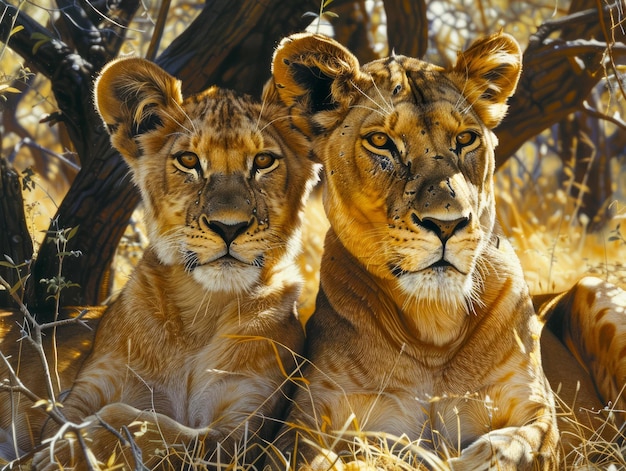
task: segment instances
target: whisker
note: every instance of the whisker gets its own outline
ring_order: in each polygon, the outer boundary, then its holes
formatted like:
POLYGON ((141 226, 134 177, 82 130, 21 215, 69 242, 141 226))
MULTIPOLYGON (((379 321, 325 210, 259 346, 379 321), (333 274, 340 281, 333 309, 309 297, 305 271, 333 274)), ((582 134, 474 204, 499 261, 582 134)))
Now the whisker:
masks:
POLYGON ((267 122, 259 131, 262 132, 268 127, 277 122, 281 120, 290 119, 290 116, 283 116, 272 119, 272 120, 267 122))
POLYGON ((204 294, 202 300, 199 304, 197 309, 192 320, 191 325, 193 326, 199 315, 201 307, 204 306, 204 317, 208 317, 208 311, 211 305, 211 300, 213 292, 210 290, 204 290, 204 294))
MULTIPOLYGON (((352 81, 350 81, 350 84, 361 94, 369 100, 376 105, 376 107, 386 113, 380 113, 384 116, 389 115, 387 114, 391 113, 382 106, 377 101, 372 98, 360 88, 352 81)), ((386 101, 385 104, 387 104, 386 101)))
POLYGON ((177 107, 183 114, 189 122, 191 125, 192 131, 188 128, 182 123, 179 122, 172 116, 169 117, 174 120, 178 125, 190 134, 197 134, 197 129, 193 121, 183 108, 179 103, 174 103, 177 107))
POLYGON ((373 85, 378 94, 383 102, 389 107, 387 111, 388 111, 389 114, 393 112, 395 108, 392 100, 390 96, 390 99, 388 103, 377 85, 373 77, 371 76, 370 78, 373 85))
MULTIPOLYGON (((259 131, 259 127, 263 114, 266 105, 266 101, 265 96, 262 102, 261 101, 261 106, 258 115, 255 125, 255 127, 254 131, 259 131)), ((262 132, 267 126, 264 127, 264 128, 260 130, 262 132)))
POLYGON ((383 117, 386 117, 387 115, 379 110, 368 107, 364 105, 351 105, 350 108, 360 108, 377 113, 383 117))

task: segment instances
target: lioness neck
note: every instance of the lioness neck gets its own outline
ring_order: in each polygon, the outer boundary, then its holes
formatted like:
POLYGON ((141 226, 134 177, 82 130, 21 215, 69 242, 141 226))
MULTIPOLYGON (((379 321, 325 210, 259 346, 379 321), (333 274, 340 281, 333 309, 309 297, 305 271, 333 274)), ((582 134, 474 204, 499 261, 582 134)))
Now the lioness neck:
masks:
POLYGON ((449 348, 461 342, 471 323, 475 320, 468 315, 470 310, 467 306, 445 305, 427 302, 420 302, 407 296, 397 286, 393 278, 385 279, 376 275, 360 262, 345 248, 330 228, 326 238, 320 276, 321 287, 331 306, 342 317, 348 313, 350 318, 359 315, 372 317, 381 326, 381 330, 390 332, 392 336, 391 341, 399 346, 410 344, 431 345, 437 348, 445 345, 449 348), (367 312, 354 313, 355 309, 362 309, 363 305, 368 307, 367 312))
POLYGON ((515 305, 529 299, 527 291, 511 294, 510 287, 517 284, 514 280, 523 276, 521 270, 511 257, 512 249, 506 241, 487 249, 478 275, 484 280, 489 279, 488 290, 482 282, 476 283, 482 290, 474 298, 480 301, 468 301, 467 305, 445 304, 418 300, 407 295, 397 287, 393 278, 385 279, 375 275, 345 248, 331 229, 327 234, 320 275, 322 291, 335 312, 342 317, 355 318, 359 316, 369 316, 392 336, 391 340, 399 346, 408 345, 418 345, 422 351, 428 351, 427 346, 431 346, 436 350, 444 346, 449 354, 461 347, 477 329, 483 329, 482 322, 490 311, 499 311, 501 321, 506 322, 507 313, 515 311, 515 305), (494 272, 496 266, 499 273, 494 272), (363 308, 367 305, 367 313, 363 308))

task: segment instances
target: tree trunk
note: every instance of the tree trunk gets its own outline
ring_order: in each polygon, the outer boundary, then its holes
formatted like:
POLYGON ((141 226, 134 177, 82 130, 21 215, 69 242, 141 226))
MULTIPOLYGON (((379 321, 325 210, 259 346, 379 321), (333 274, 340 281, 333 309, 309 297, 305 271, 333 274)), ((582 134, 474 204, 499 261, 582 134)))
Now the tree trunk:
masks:
MULTIPOLYGON (((116 35, 110 35, 108 22, 102 30, 89 27, 96 39, 78 46, 80 37, 69 25, 67 31, 73 37, 57 39, 51 32, 1 0, 6 13, 0 25, 0 38, 7 38, 14 24, 24 28, 7 39, 9 46, 33 63, 34 68, 51 79, 60 112, 52 116, 51 122, 66 126, 80 158, 82 167, 58 211, 51 232, 57 229, 79 228, 66 249, 82 253, 80 257, 65 257, 62 269, 63 276, 80 287, 64 289, 61 298, 61 305, 91 305, 101 303, 108 295, 110 267, 116 248, 139 198, 127 175, 127 168, 118 153, 112 150, 107 136, 91 102, 93 76, 105 62, 116 54, 120 43, 116 35), (53 38, 38 48, 37 56, 33 57, 35 32, 53 38), (91 58, 79 56, 78 51, 84 54, 96 51, 91 58), (77 44, 75 51, 67 44, 77 44), (115 41, 114 48, 109 41, 115 41)), ((269 75, 272 49, 283 36, 302 29, 310 21, 302 16, 305 11, 316 10, 317 2, 311 0, 285 3, 279 0, 268 1, 262 4, 254 0, 217 0, 207 4, 202 12, 183 34, 174 40, 157 61, 162 67, 183 80, 185 94, 195 93, 215 84, 258 95, 269 75)), ((53 277, 57 272, 59 259, 50 235, 43 244, 33 265, 27 293, 28 306, 43 320, 52 320, 54 304, 40 279, 53 277)), ((75 16, 77 27, 85 29, 93 18, 74 8, 67 13, 75 16)), ((136 7, 136 3, 126 2, 127 12, 136 7)), ((128 13, 119 17, 128 21, 132 15, 128 13)))
POLYGON ((184 32, 155 60, 159 65, 183 81, 183 93, 196 93, 214 85, 228 88, 258 96, 270 75, 270 67, 274 49, 280 40, 286 35, 300 31, 310 23, 311 17, 302 17, 306 11, 316 11, 320 3, 316 0, 300 0, 288 2, 281 0, 268 0, 261 2, 254 0, 215 0, 208 2, 200 14, 184 32))
MULTIPOLYGON (((17 288, 17 293, 21 294, 23 287, 22 283, 28 273, 27 263, 33 258, 33 246, 27 226, 19 177, 4 158, 0 158, 0 227, 4 228, 0 232, 0 276, 12 287, 17 288)), ((15 306, 9 292, 0 288, 0 306, 15 306)))
POLYGON ((379 58, 374 51, 374 38, 372 32, 372 23, 366 12, 365 0, 358 0, 351 2, 347 2, 335 7, 331 10, 339 16, 332 20, 332 24, 336 40, 348 48, 358 59, 361 64, 363 64, 379 58))
POLYGON ((427 9, 425 0, 386 0, 384 2, 388 25, 387 32, 389 40, 389 51, 412 57, 421 58, 426 52, 428 44, 428 22, 426 14, 427 9))

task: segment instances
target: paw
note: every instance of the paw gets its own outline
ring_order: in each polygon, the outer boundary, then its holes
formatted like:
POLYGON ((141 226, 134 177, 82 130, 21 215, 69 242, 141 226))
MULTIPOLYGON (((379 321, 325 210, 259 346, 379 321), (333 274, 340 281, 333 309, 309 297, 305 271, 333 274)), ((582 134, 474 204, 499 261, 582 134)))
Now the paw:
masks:
POLYGON ((460 456, 447 460, 453 471, 511 471, 533 469, 533 455, 531 447, 528 443, 519 433, 519 427, 509 427, 496 430, 482 436, 461 452, 460 456))
POLYGON ((94 417, 89 417, 80 427, 84 440, 85 445, 84 450, 80 445, 75 433, 69 426, 62 427, 54 437, 43 441, 44 444, 49 445, 44 449, 34 454, 32 462, 32 469, 40 471, 49 471, 72 468, 73 469, 99 469, 100 467, 97 459, 92 450, 92 439, 86 438, 87 434, 83 430, 90 430, 93 426, 93 421, 98 420, 94 417))
POLYGON ((70 468, 77 469, 93 469, 110 468, 117 462, 123 460, 132 466, 135 460, 133 454, 127 456, 133 437, 141 427, 140 423, 127 424, 119 415, 115 414, 116 408, 107 409, 108 405, 96 414, 89 417, 80 425, 68 424, 61 428, 53 437, 46 439, 43 443, 47 445, 45 449, 35 454, 32 463, 33 469, 47 471, 70 468), (83 444, 78 441, 77 434, 81 435, 83 444))

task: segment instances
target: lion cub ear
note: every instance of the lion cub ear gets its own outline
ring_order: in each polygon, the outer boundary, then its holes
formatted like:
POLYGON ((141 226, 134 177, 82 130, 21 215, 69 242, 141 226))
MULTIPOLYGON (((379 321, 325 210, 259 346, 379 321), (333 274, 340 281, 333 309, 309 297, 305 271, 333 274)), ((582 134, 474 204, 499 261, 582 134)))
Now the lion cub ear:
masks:
POLYGON ((141 152, 135 138, 162 125, 164 120, 173 113, 179 114, 178 108, 182 103, 181 82, 170 75, 152 62, 139 58, 123 58, 111 62, 104 67, 95 84, 95 100, 96 107, 105 124, 110 135, 113 146, 126 158, 132 160, 139 157, 141 152))
POLYGON ((464 52, 459 53, 456 64, 450 72, 450 76, 487 127, 493 128, 499 124, 504 117, 508 108, 507 99, 514 93, 521 73, 522 61, 520 46, 512 36, 502 33, 498 33, 477 40, 464 52))
POLYGON ((272 65, 272 79, 267 88, 274 86, 277 94, 282 102, 291 108, 294 124, 307 134, 314 134, 334 124, 339 118, 339 114, 333 112, 347 109, 352 95, 355 91, 353 84, 359 80, 362 75, 357 58, 347 49, 331 38, 319 34, 299 33, 283 39, 275 52, 272 65), (312 127, 306 117, 318 114, 312 127))

